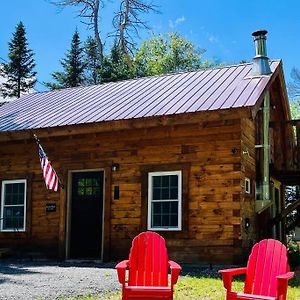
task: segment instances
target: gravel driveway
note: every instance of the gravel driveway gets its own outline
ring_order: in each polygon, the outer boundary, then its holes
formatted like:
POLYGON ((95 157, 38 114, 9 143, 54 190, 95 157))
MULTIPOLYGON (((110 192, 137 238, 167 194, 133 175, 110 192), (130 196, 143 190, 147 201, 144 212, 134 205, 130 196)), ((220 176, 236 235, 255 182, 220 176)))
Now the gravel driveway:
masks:
POLYGON ((25 300, 38 299, 55 299, 60 296, 70 297, 109 291, 112 291, 120 288, 114 268, 114 264, 90 263, 48 262, 14 262, 0 261, 0 299, 14 300, 21 299, 25 300))
MULTIPOLYGON (((0 261, 0 299, 10 300, 12 299, 16 300, 20 299, 25 300, 37 300, 56 299, 60 296, 71 297, 121 290, 121 287, 118 282, 116 270, 114 269, 115 263, 58 262, 48 261, 36 261, 32 262, 26 261, 3 261, 0 261)), ((183 268, 182 276, 189 274, 193 276, 200 276, 219 277, 218 270, 227 267, 233 267, 226 265, 216 265, 212 266, 208 265, 197 265, 181 264, 183 268)))

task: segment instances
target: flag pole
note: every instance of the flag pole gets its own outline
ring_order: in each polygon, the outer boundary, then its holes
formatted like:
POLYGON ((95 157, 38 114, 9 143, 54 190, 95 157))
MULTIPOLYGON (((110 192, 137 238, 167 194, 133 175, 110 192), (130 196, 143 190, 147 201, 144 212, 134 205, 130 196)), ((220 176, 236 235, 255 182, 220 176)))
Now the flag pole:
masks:
MULTIPOLYGON (((52 168, 52 169, 55 174, 57 178, 61 188, 64 189, 64 185, 60 178, 57 174, 54 168, 52 168)), ((37 145, 43 149, 40 143, 40 141, 35 133, 34 135, 33 133, 33 136, 37 145)))
POLYGON ((35 140, 35 141, 39 146, 40 144, 40 142, 36 134, 33 134, 33 136, 35 140))

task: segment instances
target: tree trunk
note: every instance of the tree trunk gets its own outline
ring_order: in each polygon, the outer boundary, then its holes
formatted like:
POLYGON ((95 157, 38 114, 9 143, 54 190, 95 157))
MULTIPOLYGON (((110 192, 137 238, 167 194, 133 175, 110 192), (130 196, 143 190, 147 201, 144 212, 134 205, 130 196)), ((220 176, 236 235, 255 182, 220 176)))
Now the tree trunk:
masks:
POLYGON ((97 50, 99 54, 100 60, 101 65, 103 61, 103 45, 100 37, 98 24, 98 20, 99 10, 100 0, 96 0, 95 2, 94 13, 94 32, 95 38, 97 45, 97 50))
POLYGON ((21 94, 21 80, 20 76, 18 76, 17 89, 17 98, 20 98, 21 94))

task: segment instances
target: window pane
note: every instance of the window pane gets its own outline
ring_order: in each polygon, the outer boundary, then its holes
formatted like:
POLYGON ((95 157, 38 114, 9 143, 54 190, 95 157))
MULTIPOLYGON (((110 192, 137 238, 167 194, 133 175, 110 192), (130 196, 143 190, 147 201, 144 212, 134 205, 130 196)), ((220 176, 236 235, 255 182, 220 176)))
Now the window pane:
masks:
POLYGON ((25 191, 24 183, 7 183, 9 184, 5 184, 5 190, 4 205, 23 205, 24 203, 24 189, 25 191))
POLYGON ((170 212, 171 214, 175 214, 178 215, 178 202, 170 202, 170 212))
POLYGON ((83 187, 84 185, 84 179, 79 179, 78 181, 78 185, 79 187, 83 187))
POLYGON ((170 199, 169 194, 169 188, 162 188, 161 193, 161 200, 170 199))
POLYGON ((18 207, 4 207, 3 216, 3 229, 5 230, 10 229, 14 230, 23 229, 24 227, 24 207, 22 206, 18 207))
POLYGON ((95 186, 99 186, 99 184, 96 178, 94 178, 92 182, 92 185, 95 186))
POLYGON ((78 186, 78 196, 83 196, 84 194, 84 187, 82 187, 78 186))
POLYGON ((163 202, 162 205, 162 214, 167 215, 171 214, 170 213, 170 204, 172 203, 168 202, 163 202))
POLYGON ((170 190, 170 199, 178 199, 178 188, 176 187, 171 187, 170 190))
POLYGON ((85 191, 85 195, 87 196, 91 196, 92 194, 92 187, 86 187, 85 191))
POLYGON ((154 200, 160 200, 161 198, 161 189, 159 188, 153 188, 153 197, 152 195, 153 199, 154 200))
POLYGON ((165 227, 169 227, 170 224, 169 219, 169 215, 163 215, 162 218, 162 226, 165 227))
POLYGON ((91 178, 86 178, 86 183, 85 181, 86 186, 92 186, 92 182, 93 182, 91 178))
POLYGON ((19 194, 24 194, 24 183, 18 183, 17 185, 16 183, 16 187, 17 189, 19 194))
POLYGON ((153 187, 161 187, 161 176, 154 176, 152 177, 153 181, 153 187))
POLYGON ((13 187, 13 185, 11 184, 5 184, 5 193, 7 194, 8 193, 12 193, 13 187))
POLYGON ((171 175, 170 178, 170 186, 173 187, 177 187, 178 185, 178 175, 171 175))
POLYGON ((177 227, 178 225, 178 202, 175 202, 165 201, 163 202, 153 202, 152 205, 152 226, 155 227, 177 227))
POLYGON ((101 191, 100 183, 100 179, 99 181, 95 178, 82 178, 78 180, 77 192, 78 196, 90 196, 94 195, 95 196, 100 195, 101 191))
POLYGON ((164 176, 153 176, 153 182, 152 193, 153 191, 152 199, 155 200, 161 200, 178 199, 178 176, 176 175, 166 175, 164 176))
POLYGON ((98 187, 94 187, 93 190, 93 195, 95 196, 100 195, 100 188, 98 187))
POLYGON ((171 215, 170 218, 170 227, 173 227, 171 226, 176 227, 178 226, 178 216, 176 215, 171 215))
POLYGON ((4 196, 4 205, 11 205, 13 201, 13 198, 11 193, 8 194, 6 191, 6 194, 4 196))
POLYGON ((162 187, 167 187, 168 189, 169 185, 169 181, 170 183, 169 178, 171 176, 165 175, 167 176, 162 176, 162 187))
POLYGON ((151 221, 152 219, 152 226, 159 227, 161 226, 161 203, 159 202, 156 202, 152 203, 152 216, 151 221))
POLYGON ((160 202, 155 202, 153 203, 152 204, 153 213, 154 215, 157 214, 161 214, 162 212, 162 203, 160 202))
POLYGON ((160 227, 162 226, 161 221, 161 216, 159 215, 154 215, 153 218, 152 227, 160 227))

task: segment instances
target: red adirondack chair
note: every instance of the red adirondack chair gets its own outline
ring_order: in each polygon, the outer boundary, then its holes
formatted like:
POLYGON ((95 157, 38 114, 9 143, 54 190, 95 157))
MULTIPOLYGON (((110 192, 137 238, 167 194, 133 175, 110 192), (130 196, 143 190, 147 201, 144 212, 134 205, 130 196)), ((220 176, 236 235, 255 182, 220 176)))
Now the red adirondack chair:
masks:
POLYGON ((226 300, 233 300, 240 299, 247 300, 286 300, 288 281, 290 279, 294 276, 294 272, 289 272, 290 270, 287 259, 287 249, 281 242, 271 239, 265 239, 254 245, 248 260, 247 267, 223 270, 218 271, 222 276, 224 286, 227 291, 226 300), (240 275, 246 273, 246 277, 244 287, 244 293, 239 293, 232 291, 232 277, 236 275, 240 275))
POLYGON ((156 299, 164 299, 173 300, 173 287, 177 282, 181 267, 176 263, 172 261, 168 261, 167 251, 164 238, 154 232, 143 232, 134 238, 132 244, 129 256, 129 260, 125 260, 117 264, 116 266, 119 282, 123 285, 122 294, 123 294, 122 299, 126 300, 135 299, 133 300, 156 299), (168 270, 171 269, 171 279, 169 285, 168 278, 168 270), (126 282, 126 269, 128 269, 128 282, 126 282))

